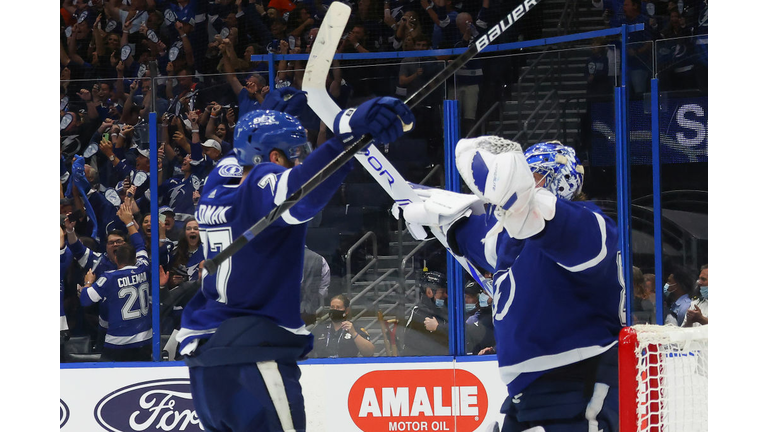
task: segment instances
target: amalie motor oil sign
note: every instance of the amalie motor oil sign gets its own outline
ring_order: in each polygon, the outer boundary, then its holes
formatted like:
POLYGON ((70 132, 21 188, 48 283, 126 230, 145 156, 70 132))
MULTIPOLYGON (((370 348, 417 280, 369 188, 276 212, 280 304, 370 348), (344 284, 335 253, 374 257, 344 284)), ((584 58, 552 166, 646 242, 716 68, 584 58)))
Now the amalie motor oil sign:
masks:
POLYGON ((456 432, 475 431, 484 421, 488 408, 488 398, 485 388, 478 378, 468 371, 457 369, 442 369, 438 370, 391 370, 370 372, 362 376, 353 384, 348 397, 348 410, 353 421, 363 432, 400 431, 452 431, 456 432))

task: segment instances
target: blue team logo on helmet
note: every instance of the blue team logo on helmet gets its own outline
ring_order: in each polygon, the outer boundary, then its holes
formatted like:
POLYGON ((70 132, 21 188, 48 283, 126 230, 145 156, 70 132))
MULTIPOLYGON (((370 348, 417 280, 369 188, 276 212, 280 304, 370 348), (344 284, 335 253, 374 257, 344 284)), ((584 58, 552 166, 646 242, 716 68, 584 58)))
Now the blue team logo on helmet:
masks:
POLYGON ((233 147, 239 163, 243 166, 251 166, 268 160, 269 154, 272 150, 277 149, 281 151, 291 160, 299 159, 307 155, 312 150, 308 143, 305 129, 297 119, 283 112, 268 110, 253 110, 244 115, 238 122, 234 132, 233 147))
POLYGON ((535 144, 526 150, 525 155, 532 172, 545 176, 545 183, 543 187, 563 199, 571 200, 580 193, 583 184, 584 170, 572 147, 562 145, 559 141, 552 141, 535 144))

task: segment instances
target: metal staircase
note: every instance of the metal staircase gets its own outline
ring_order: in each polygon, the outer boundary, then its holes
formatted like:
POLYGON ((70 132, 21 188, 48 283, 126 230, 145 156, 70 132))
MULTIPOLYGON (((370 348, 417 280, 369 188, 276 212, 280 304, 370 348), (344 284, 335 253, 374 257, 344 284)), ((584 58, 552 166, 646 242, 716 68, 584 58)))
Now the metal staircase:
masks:
MULTIPOLYGON (((563 141, 578 134, 581 118, 585 111, 586 92, 585 67, 590 55, 589 47, 577 49, 564 49, 557 46, 545 46, 540 51, 525 55, 525 64, 520 68, 519 77, 512 90, 511 99, 502 102, 502 115, 488 122, 487 129, 507 138, 520 142, 524 147, 541 141, 555 139, 563 141)), ((542 38, 551 37, 597 30, 605 27, 601 11, 594 9, 589 1, 567 0, 556 0, 540 3, 544 10, 542 38)))
MULTIPOLYGON (((340 288, 351 300, 351 320, 367 330, 375 347, 375 356, 394 355, 387 336, 382 329, 381 320, 399 320, 399 331, 405 326, 405 313, 418 299, 418 277, 423 266, 421 261, 424 256, 443 247, 433 239, 425 241, 416 240, 400 225, 389 232, 389 255, 379 255, 379 240, 374 232, 367 232, 343 254, 346 270, 340 288)), ((576 133, 580 116, 585 112, 575 104, 572 108, 563 109, 570 101, 585 97, 584 78, 584 67, 589 56, 589 48, 569 52, 547 47, 538 53, 529 55, 514 89, 512 100, 502 101, 502 116, 485 113, 480 123, 495 116, 483 126, 490 132, 520 141, 523 146, 546 139, 560 139, 563 132, 576 133)), ((540 3, 543 8, 542 38, 600 29, 604 27, 599 11, 594 10, 588 0, 551 0, 540 3)), ((327 309, 318 317, 317 326, 328 320, 327 309)))

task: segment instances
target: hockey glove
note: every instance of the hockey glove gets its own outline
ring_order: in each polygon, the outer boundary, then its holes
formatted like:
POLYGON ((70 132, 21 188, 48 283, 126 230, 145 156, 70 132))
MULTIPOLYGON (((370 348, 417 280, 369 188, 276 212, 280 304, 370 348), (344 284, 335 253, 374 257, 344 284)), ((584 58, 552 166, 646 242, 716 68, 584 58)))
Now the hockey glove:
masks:
POLYGON ((499 222, 488 234, 492 235, 501 232, 503 227, 511 238, 524 239, 532 236, 542 231, 546 220, 550 220, 554 217, 556 197, 544 189, 537 190, 533 175, 519 144, 499 137, 491 136, 483 136, 475 138, 460 140, 456 148, 456 162, 458 171, 473 193, 486 202, 494 205, 494 213, 499 222))
MULTIPOLYGON (((342 111, 336 116, 333 126, 333 132, 338 136, 351 135, 358 137, 368 133, 380 144, 393 142, 411 128, 414 122, 413 112, 400 100, 392 97, 378 97, 367 101, 356 108, 352 108, 342 111)), ((341 138, 346 142, 348 138, 341 138)))
POLYGON ((396 203, 393 205, 392 212, 396 219, 399 218, 399 209, 402 208, 404 218, 407 223, 408 230, 415 239, 422 240, 428 237, 427 228, 439 228, 446 236, 453 225, 458 221, 473 214, 483 214, 485 210, 482 201, 473 195, 457 193, 434 188, 428 188, 416 185, 412 185, 417 194, 422 198, 422 202, 408 204, 407 206, 401 207, 396 203))

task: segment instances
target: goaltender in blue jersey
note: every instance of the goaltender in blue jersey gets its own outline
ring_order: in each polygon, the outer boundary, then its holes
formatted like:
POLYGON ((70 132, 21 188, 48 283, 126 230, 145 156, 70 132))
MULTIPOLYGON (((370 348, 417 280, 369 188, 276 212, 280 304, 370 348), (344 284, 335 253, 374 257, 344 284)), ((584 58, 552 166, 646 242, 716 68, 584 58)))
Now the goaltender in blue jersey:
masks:
MULTIPOLYGON (((351 161, 333 174, 220 266, 215 274, 203 273, 202 288, 184 309, 178 340, 189 370, 192 394, 197 414, 207 431, 304 431, 306 423, 297 360, 306 356, 312 348, 312 334, 305 329, 300 312, 300 292, 307 222, 326 205, 352 167, 351 161)), ((206 181, 196 214, 207 260, 213 258, 341 153, 345 147, 369 132, 380 143, 391 142, 403 134, 402 122, 413 123, 413 117, 407 107, 396 98, 373 99, 339 114, 333 128, 335 136, 309 154, 305 129, 295 117, 277 110, 262 109, 249 112, 239 120, 234 132, 234 151, 219 162, 206 181)), ((306 95, 293 89, 287 88, 270 92, 278 96, 265 101, 261 108, 295 108, 306 103, 306 95)))
MULTIPOLYGON (((554 142, 536 144, 523 152, 519 144, 497 137, 485 136, 460 140, 456 149, 457 170, 474 194, 461 194, 435 189, 417 189, 425 203, 405 206, 403 215, 409 224, 438 227, 445 232, 454 253, 493 273, 493 316, 497 355, 501 377, 508 390, 508 397, 501 408, 505 418, 502 431, 618 431, 617 364, 617 340, 624 318, 624 289, 620 273, 617 225, 595 205, 582 199, 583 169, 571 148, 554 142)), ((420 227, 413 227, 412 233, 424 232, 420 227)))

